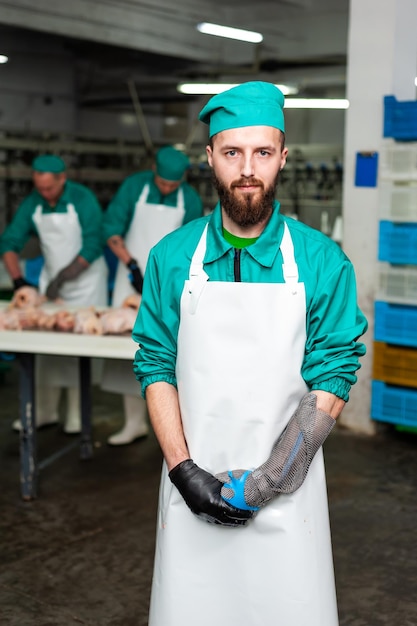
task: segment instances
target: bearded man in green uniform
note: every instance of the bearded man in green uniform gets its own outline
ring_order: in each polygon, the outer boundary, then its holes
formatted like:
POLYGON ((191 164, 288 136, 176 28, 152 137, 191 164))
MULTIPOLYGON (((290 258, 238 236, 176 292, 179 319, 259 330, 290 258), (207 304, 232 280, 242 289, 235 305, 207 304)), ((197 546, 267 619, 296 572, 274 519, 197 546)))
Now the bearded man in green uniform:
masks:
POLYGON ((250 81, 213 97, 200 113, 200 120, 209 126, 208 160, 220 200, 212 215, 191 223, 165 238, 150 253, 144 283, 142 302, 132 337, 139 345, 133 366, 148 404, 150 418, 164 456, 159 503, 157 540, 149 626, 211 626, 215 623, 251 626, 338 626, 337 612, 322 445, 348 399, 365 346, 358 341, 368 325, 358 306, 353 266, 340 247, 322 233, 281 214, 275 195, 280 170, 286 165, 284 95, 271 83, 250 81))

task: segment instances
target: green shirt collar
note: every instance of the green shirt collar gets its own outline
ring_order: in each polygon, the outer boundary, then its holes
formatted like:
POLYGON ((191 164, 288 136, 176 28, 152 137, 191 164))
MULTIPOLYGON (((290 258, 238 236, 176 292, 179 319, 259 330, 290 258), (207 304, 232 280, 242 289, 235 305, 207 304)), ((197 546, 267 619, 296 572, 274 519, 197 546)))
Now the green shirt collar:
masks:
POLYGON ((251 238, 247 238, 239 237, 233 234, 228 231, 223 227, 223 236, 234 248, 241 249, 245 248, 251 245, 257 241, 258 237, 251 238))
MULTIPOLYGON (((280 213, 280 205, 278 201, 275 201, 274 208, 270 219, 262 233, 255 243, 245 249, 260 265, 270 268, 273 264, 279 249, 283 233, 283 218, 280 213)), ((218 203, 210 217, 207 236, 207 248, 204 260, 204 264, 216 261, 229 251, 233 246, 224 239, 220 203, 218 203)))

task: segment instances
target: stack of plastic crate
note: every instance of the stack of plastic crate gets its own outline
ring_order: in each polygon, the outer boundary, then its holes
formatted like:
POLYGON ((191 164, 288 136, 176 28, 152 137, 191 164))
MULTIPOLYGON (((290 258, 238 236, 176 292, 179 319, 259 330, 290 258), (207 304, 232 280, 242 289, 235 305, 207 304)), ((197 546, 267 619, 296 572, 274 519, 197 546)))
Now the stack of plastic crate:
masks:
POLYGON ((379 179, 379 202, 378 293, 375 305, 374 355, 373 370, 371 414, 373 419, 406 427, 417 428, 417 141, 417 102, 397 103, 394 97, 385 97, 384 137, 392 137, 383 141, 381 149, 379 179))

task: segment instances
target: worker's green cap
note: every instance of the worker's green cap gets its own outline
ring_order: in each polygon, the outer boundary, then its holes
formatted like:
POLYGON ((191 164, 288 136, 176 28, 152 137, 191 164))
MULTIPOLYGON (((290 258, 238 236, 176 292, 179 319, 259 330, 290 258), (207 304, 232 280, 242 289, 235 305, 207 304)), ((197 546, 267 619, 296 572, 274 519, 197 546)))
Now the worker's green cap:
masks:
POLYGON ((156 173, 163 179, 169 181, 180 181, 190 164, 188 157, 183 153, 171 146, 166 146, 159 149, 156 155, 156 173))
POLYGON ((249 126, 271 126, 285 132, 283 108, 284 108, 284 95, 274 84, 260 81, 251 81, 236 86, 212 97, 199 114, 200 121, 209 125, 209 137, 225 130, 249 126))
POLYGON ((35 171, 45 173, 61 173, 65 171, 66 167, 65 163, 59 156, 48 154, 43 154, 45 155, 40 155, 35 158, 32 163, 32 169, 35 171))

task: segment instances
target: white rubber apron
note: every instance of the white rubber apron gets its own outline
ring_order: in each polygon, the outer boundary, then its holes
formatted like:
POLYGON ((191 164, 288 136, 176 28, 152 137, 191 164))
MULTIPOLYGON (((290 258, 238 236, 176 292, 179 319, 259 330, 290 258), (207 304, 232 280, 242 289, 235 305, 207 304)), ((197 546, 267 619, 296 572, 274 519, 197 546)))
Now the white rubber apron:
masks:
MULTIPOLYGON (((202 269, 207 237, 204 233, 195 252, 181 299, 181 315, 178 340, 177 379, 183 425, 191 457, 198 465, 214 474, 228 469, 254 468, 266 460, 276 440, 307 390, 301 372, 306 340, 306 309, 304 284, 298 282, 298 272, 289 230, 286 225, 281 246, 285 284, 210 282, 202 269)), ((157 540, 149 626, 323 626, 337 626, 338 622, 323 456, 321 448, 313 461, 304 485, 292 495, 281 495, 265 506, 247 526, 234 529, 208 524, 194 517, 169 479, 164 463, 160 492, 157 540)))
MULTIPOLYGON (((178 189, 176 207, 159 204, 152 204, 147 202, 149 191, 149 184, 146 184, 142 191, 135 206, 134 213, 129 229, 125 237, 126 247, 137 261, 143 275, 144 275, 150 250, 155 245, 166 235, 182 225, 185 213, 183 189, 178 189)), ((129 273, 125 265, 119 262, 116 273, 113 297, 113 306, 119 306, 127 296, 136 293, 129 279, 129 273)))
MULTIPOLYGON (((44 259, 44 264, 39 279, 39 291, 44 294, 48 285, 58 272, 74 260, 82 246, 82 232, 78 216, 74 206, 68 203, 66 213, 43 213, 41 204, 37 206, 33 216, 33 220, 38 230, 41 248, 44 259)), ((103 256, 94 262, 74 280, 65 282, 60 290, 59 297, 63 299, 66 304, 77 306, 106 306, 108 297, 107 293, 107 281, 108 269, 103 256)), ((78 386, 78 359, 73 357, 38 356, 37 361, 38 376, 42 374, 42 384, 47 384, 51 386, 72 387, 78 386)), ((95 361, 93 372, 97 370, 96 380, 99 375, 99 361, 95 361)))
MULTIPOLYGON (((185 212, 183 191, 179 187, 176 207, 159 204, 152 204, 147 202, 149 191, 148 183, 143 189, 136 204, 131 224, 125 238, 126 247, 137 260, 143 276, 145 271, 147 261, 151 248, 166 235, 181 226, 183 221, 185 212)), ((107 391, 131 395, 138 395, 139 386, 133 372, 132 363, 120 360, 109 360, 105 362, 101 387, 107 391)), ((119 262, 116 273, 112 302, 113 307, 120 306, 126 297, 136 293, 129 279, 128 271, 125 265, 119 262)), ((132 362, 134 357, 132 352, 132 362)))

